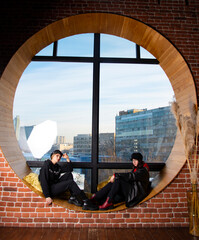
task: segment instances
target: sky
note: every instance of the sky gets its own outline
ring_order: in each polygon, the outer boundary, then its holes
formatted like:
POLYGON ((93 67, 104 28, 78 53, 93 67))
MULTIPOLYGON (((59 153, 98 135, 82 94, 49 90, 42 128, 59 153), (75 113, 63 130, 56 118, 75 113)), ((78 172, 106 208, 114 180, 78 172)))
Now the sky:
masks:
MULTIPOLYGON (((64 63, 42 62, 31 62, 24 72, 19 82, 15 95, 13 116, 20 115, 21 126, 26 126, 38 124, 46 120, 52 120, 57 122, 58 126, 58 135, 66 136, 67 142, 73 142, 73 137, 79 134, 86 134, 91 133, 92 105, 92 63, 64 63)), ((174 94, 169 80, 164 72, 159 65, 117 64, 100 64, 100 71, 100 132, 115 132, 115 117, 121 111, 135 108, 140 109, 144 108, 151 109, 166 106, 172 101, 174 94)), ((59 56, 67 55, 74 56, 92 56, 93 42, 93 34, 83 34, 70 37, 60 40, 58 51, 59 56)), ((101 42, 101 56, 122 57, 135 57, 135 44, 125 39, 108 35, 102 35, 101 42)), ((52 53, 52 44, 40 52, 38 55, 48 55, 52 53)), ((146 58, 154 57, 143 48, 140 55, 146 58)))

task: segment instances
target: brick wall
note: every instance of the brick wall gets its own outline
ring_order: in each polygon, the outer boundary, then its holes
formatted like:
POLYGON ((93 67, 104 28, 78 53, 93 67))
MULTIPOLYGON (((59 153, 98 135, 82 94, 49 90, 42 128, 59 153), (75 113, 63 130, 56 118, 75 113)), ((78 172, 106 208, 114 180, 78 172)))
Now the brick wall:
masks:
POLYGON ((136 207, 127 209, 122 211, 107 213, 92 213, 76 212, 72 210, 65 209, 54 204, 50 207, 46 205, 45 200, 34 193, 27 187, 23 183, 10 168, 4 158, 2 152, 0 152, 0 226, 41 227, 104 227, 108 228, 117 227, 159 227, 182 226, 187 226, 188 224, 187 206, 186 199, 186 192, 190 185, 188 170, 186 166, 170 185, 162 192, 157 195, 152 199, 136 207))
MULTIPOLYGON (((25 41, 34 34, 49 24, 60 19, 73 15, 91 12, 103 12, 119 14, 142 21, 161 33, 173 43, 183 55, 189 66, 195 80, 197 90, 199 81, 199 0, 191 0, 187 1, 183 0, 116 0, 112 1, 104 0, 70 0, 66 1, 60 0, 47 0, 39 1, 35 0, 29 1, 25 0, 17 1, 12 1, 2 0, 0 10, 1 24, 0 53, 0 74, 1 74, 12 56, 25 41)), ((137 207, 118 212, 110 213, 85 213, 68 210, 53 204, 51 207, 46 206, 45 201, 27 188, 9 167, 1 151, 0 153, 0 226, 47 227, 150 227, 187 226, 188 224, 186 201, 186 192, 190 185, 188 170, 186 165, 182 170, 167 188, 150 200, 137 207)))

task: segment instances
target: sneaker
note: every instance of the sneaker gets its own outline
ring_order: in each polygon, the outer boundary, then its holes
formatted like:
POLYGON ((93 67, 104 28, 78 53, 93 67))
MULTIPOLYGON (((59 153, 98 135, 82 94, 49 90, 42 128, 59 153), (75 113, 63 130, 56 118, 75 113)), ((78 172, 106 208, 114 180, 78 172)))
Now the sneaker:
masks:
POLYGON ((96 199, 96 194, 93 194, 90 199, 91 202, 96 205, 99 205, 98 201, 96 199))
POLYGON ((83 207, 81 206, 83 206, 83 202, 75 196, 71 196, 68 201, 68 203, 73 204, 77 206, 83 207))
POLYGON ((99 209, 99 207, 94 204, 88 199, 84 200, 83 201, 83 205, 82 209, 84 210, 88 210, 95 211, 99 209))

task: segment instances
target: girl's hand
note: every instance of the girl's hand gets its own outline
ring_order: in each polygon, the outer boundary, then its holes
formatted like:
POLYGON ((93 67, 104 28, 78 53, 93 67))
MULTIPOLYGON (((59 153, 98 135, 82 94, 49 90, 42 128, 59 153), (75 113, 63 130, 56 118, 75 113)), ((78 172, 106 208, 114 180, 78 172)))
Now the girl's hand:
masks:
POLYGON ((53 201, 50 197, 47 197, 46 199, 46 203, 49 205, 51 205, 53 201))
POLYGON ((115 179, 115 176, 113 174, 112 176, 109 181, 109 182, 113 183, 115 179))
POLYGON ((65 158, 66 158, 67 162, 71 162, 70 161, 69 157, 65 152, 62 157, 65 158))

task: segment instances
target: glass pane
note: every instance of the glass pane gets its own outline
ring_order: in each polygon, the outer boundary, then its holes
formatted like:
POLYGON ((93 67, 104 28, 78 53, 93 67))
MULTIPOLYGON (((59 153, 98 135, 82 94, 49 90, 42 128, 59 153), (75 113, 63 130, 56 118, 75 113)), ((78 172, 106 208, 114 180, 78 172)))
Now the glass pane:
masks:
POLYGON ((80 35, 69 36, 71 37, 64 38, 58 41, 58 50, 57 55, 60 56, 77 56, 82 57, 80 56, 88 57, 92 57, 93 55, 94 36, 93 34, 78 34, 80 35))
POLYGON ((53 43, 44 48, 37 54, 35 55, 38 56, 52 56, 53 54, 53 43))
POLYGON ((40 168, 31 168, 32 172, 38 174, 38 176, 40 172, 40 168))
POLYGON ((100 135, 106 132, 106 141, 101 141, 99 136, 99 146, 100 156, 99 161, 104 162, 128 162, 132 153, 138 151, 142 153, 145 161, 158 162, 165 162, 170 154, 175 139, 176 131, 175 121, 170 111, 169 103, 172 99, 174 94, 169 81, 162 69, 157 65, 131 65, 101 64, 100 103, 100 135))
POLYGON ((79 179, 79 176, 76 177, 75 175, 73 176, 75 181, 78 185, 80 188, 81 189, 88 193, 91 192, 91 169, 74 169, 73 172, 75 172, 81 175, 79 179), (83 184, 83 188, 82 186, 83 184))
POLYGON ((105 183, 106 184, 109 178, 110 177, 115 173, 117 172, 118 173, 130 172, 132 170, 130 169, 99 169, 98 172, 98 187, 102 187, 105 183))
MULTIPOLYGON (((18 133, 18 141, 23 153, 28 160, 32 160, 36 158, 43 160, 49 157, 50 152, 56 149, 59 149, 68 153, 72 161, 90 161, 91 145, 84 139, 82 144, 86 145, 87 152, 81 152, 77 146, 80 143, 73 141, 80 135, 91 135, 92 93, 92 64, 78 63, 44 63, 32 62, 25 71, 21 78, 16 92, 14 104, 14 110, 13 115, 18 117, 15 118, 16 133, 18 133), (35 126, 46 121, 49 120, 57 125, 57 133, 54 140, 52 148, 40 157, 34 157, 28 144, 30 138, 33 133, 35 126)), ((48 132, 42 134, 42 138, 48 136, 53 130, 48 128, 48 132)), ((43 141, 41 145, 45 145, 47 141, 43 141)), ((38 141, 42 139, 37 136, 38 141)), ((37 141, 34 146, 37 146, 37 141)))
POLYGON ((99 36, 101 36, 100 55, 102 57, 116 57, 131 58, 135 58, 136 56, 136 47, 135 43, 125 39, 111 35, 106 34, 102 34, 99 36))
POLYGON ((141 47, 140 48, 140 57, 142 58, 146 58, 155 59, 155 57, 145 49, 141 47))
POLYGON ((150 182, 151 180, 151 183, 156 176, 157 176, 158 172, 156 171, 149 171, 150 182))

